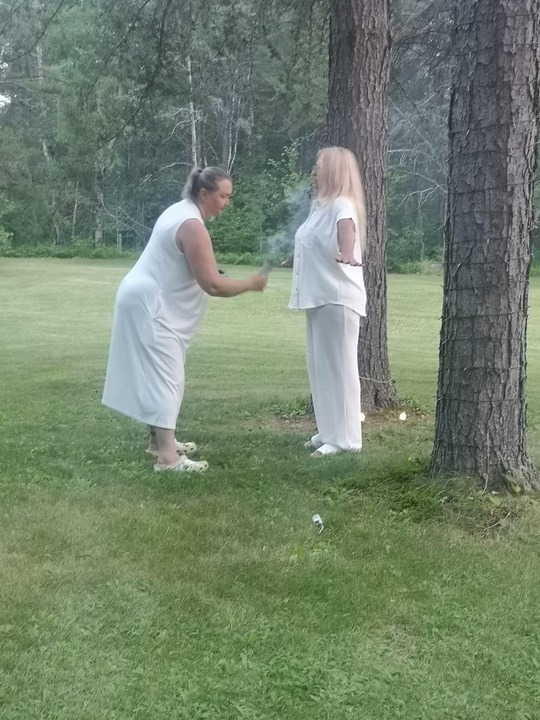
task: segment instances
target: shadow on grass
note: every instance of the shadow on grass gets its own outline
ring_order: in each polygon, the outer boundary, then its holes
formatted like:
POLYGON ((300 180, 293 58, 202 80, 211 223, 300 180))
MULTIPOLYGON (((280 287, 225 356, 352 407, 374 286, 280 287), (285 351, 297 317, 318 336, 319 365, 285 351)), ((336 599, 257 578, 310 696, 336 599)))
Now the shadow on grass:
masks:
POLYGON ((433 477, 429 472, 429 457, 386 457, 383 462, 366 463, 369 472, 345 476, 336 484, 326 489, 325 493, 330 496, 346 495, 369 500, 398 521, 420 524, 430 522, 440 522, 472 535, 486 538, 500 535, 510 529, 520 514, 532 503, 536 502, 535 498, 486 493, 478 489, 471 479, 460 477, 447 478, 433 477))
MULTIPOLYGON (((399 521, 416 523, 441 522, 476 536, 485 537, 497 536, 511 528, 515 520, 535 498, 481 492, 470 477, 435 477, 430 474, 429 467, 433 428, 433 417, 422 407, 409 399, 406 404, 394 410, 369 416, 364 427, 365 446, 361 456, 343 455, 322 459, 311 476, 323 481, 319 490, 328 499, 357 501, 364 499, 376 504, 380 510, 399 521), (403 448, 410 448, 411 455, 404 455, 403 448), (406 422, 399 418, 403 412, 406 416, 406 422)), ((302 432, 307 438, 314 427, 314 418, 306 411, 307 399, 301 397, 285 405, 273 406, 259 427, 271 432, 302 432)))

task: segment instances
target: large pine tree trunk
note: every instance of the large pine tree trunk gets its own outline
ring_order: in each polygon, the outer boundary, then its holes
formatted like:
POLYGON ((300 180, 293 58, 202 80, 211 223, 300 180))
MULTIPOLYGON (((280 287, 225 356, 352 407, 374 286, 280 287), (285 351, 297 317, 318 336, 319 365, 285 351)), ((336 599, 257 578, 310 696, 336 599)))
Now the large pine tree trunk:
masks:
POLYGON ((391 41, 390 34, 390 0, 331 0, 329 91, 327 138, 329 143, 349 148, 358 157, 364 177, 367 211, 367 243, 365 277, 368 300, 368 317, 361 321, 358 355, 362 392, 362 405, 366 412, 395 406, 398 401, 394 385, 390 377, 387 348, 386 253, 386 187, 385 178, 388 151, 387 98, 391 41))
POLYGON ((540 0, 461 0, 456 14, 455 39, 457 61, 451 97, 449 124, 450 147, 443 314, 441 335, 435 442, 432 458, 432 471, 465 474, 478 478, 488 489, 500 489, 514 482, 527 488, 535 484, 526 449, 525 432, 526 394, 526 341, 528 278, 531 255, 532 204, 538 117, 540 0))

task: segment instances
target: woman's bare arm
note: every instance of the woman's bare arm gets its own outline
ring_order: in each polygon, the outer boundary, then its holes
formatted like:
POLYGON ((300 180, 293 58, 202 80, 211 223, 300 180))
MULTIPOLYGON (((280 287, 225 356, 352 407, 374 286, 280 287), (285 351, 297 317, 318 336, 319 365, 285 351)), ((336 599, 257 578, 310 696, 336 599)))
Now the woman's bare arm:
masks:
POLYGON ((176 235, 176 242, 179 249, 185 255, 192 273, 199 285, 207 294, 217 297, 231 297, 247 291, 262 291, 267 286, 268 274, 256 274, 249 277, 245 280, 235 280, 220 274, 216 263, 210 237, 206 228, 200 221, 193 219, 183 222, 176 235))
POLYGON ((354 257, 354 250, 356 238, 354 220, 350 219, 345 219, 339 220, 337 224, 338 246, 339 252, 336 261, 344 264, 348 264, 352 266, 360 266, 363 264, 354 257))

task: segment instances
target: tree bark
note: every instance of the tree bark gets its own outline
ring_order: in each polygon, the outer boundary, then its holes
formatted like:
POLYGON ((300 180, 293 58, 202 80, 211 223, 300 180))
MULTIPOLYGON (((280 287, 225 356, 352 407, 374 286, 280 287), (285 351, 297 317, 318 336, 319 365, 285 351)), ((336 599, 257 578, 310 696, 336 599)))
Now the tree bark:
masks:
POLYGON ((362 406, 365 411, 379 410, 397 405, 398 399, 389 370, 387 345, 386 224, 386 172, 388 152, 387 98, 391 42, 390 29, 390 0, 331 0, 329 88, 329 101, 327 125, 327 139, 329 143, 349 148, 358 158, 364 176, 367 212, 367 240, 365 277, 368 300, 368 317, 361 320, 358 355, 362 392, 362 406))
POLYGON ((449 122, 450 152, 445 250, 445 271, 435 438, 431 469, 436 473, 464 474, 476 478, 488 489, 497 490, 517 485, 526 490, 538 485, 526 451, 526 341, 528 285, 533 217, 533 194, 539 103, 540 0, 462 0, 457 10, 454 34, 457 62, 452 86, 449 122))

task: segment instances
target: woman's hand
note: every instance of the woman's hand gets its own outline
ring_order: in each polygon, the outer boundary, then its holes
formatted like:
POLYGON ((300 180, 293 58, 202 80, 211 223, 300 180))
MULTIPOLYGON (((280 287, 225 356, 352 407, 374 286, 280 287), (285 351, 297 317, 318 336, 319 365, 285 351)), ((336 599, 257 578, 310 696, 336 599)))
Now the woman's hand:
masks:
POLYGON ((293 267, 294 256, 293 254, 289 254, 285 260, 279 265, 284 268, 289 268, 293 267))
POLYGON ((182 224, 177 232, 176 239, 177 247, 185 256, 191 271, 195 279, 200 286, 208 295, 216 297, 232 297, 248 291, 262 291, 266 286, 268 279, 268 273, 259 274, 240 280, 229 278, 219 272, 214 255, 211 241, 207 229, 199 220, 189 219, 182 224))
POLYGON ((268 273, 258 273, 251 276, 247 279, 249 286, 249 290, 258 292, 262 291, 266 288, 268 280, 268 273))
POLYGON ((335 258, 336 262, 343 264, 347 264, 351 266, 360 267, 362 266, 362 263, 357 261, 353 254, 344 255, 343 253, 338 253, 335 258))

